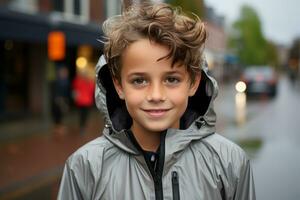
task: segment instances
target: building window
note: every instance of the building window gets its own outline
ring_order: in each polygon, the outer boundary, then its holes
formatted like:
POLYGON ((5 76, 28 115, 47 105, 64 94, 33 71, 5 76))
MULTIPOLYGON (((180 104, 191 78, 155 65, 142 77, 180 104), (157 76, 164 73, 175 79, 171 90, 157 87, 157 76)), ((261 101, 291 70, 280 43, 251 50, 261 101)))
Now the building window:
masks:
POLYGON ((65 0, 64 3, 65 8, 64 13, 66 19, 69 20, 76 22, 87 22, 89 21, 90 11, 90 1, 88 0, 65 0))
POLYGON ((60 0, 53 0, 53 9, 56 11, 60 12, 64 12, 64 2, 60 0))
POLYGON ((80 4, 80 0, 74 0, 74 14, 76 15, 80 15, 81 14, 80 7, 81 7, 80 4))

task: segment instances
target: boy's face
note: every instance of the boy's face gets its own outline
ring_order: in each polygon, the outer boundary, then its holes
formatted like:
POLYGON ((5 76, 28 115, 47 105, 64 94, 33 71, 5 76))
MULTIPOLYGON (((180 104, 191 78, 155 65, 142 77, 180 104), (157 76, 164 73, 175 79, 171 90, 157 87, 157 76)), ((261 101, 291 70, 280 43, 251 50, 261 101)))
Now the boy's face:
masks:
POLYGON ((150 132, 160 132, 170 128, 179 128, 179 123, 180 119, 187 107, 188 101, 188 97, 194 95, 199 84, 200 78, 198 75, 194 84, 190 83, 189 75, 184 66, 175 65, 172 69, 172 59, 163 59, 158 62, 158 59, 168 54, 168 48, 157 43, 151 42, 147 39, 142 39, 133 43, 126 48, 122 55, 121 83, 114 79, 114 84, 120 98, 125 100, 127 109, 133 120, 132 128, 133 132, 137 131, 150 132))

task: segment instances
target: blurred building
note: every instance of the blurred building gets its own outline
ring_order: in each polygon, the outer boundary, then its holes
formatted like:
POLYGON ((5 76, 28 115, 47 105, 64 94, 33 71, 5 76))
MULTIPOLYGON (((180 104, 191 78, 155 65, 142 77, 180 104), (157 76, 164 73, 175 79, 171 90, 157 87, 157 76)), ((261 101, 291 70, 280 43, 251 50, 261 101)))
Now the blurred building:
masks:
POLYGON ((222 80, 224 75, 224 62, 226 54, 227 37, 224 28, 225 24, 224 17, 216 14, 213 8, 209 7, 206 7, 205 16, 206 29, 207 29, 208 36, 205 48, 205 54, 208 64, 209 69, 213 75, 213 76, 219 80, 222 80))
POLYGON ((285 45, 279 45, 281 44, 277 45, 276 44, 276 48, 278 57, 278 62, 279 66, 283 68, 287 66, 288 62, 289 51, 289 47, 285 45))
POLYGON ((120 3, 116 0, 8 0, 0 0, 0 109, 0 122, 12 119, 21 119, 33 116, 37 116, 46 120, 49 118, 51 94, 49 84, 56 79, 56 74, 58 66, 66 66, 69 72, 69 80, 71 81, 76 73, 76 68, 89 67, 92 69, 102 51, 102 43, 96 40, 102 38, 101 25, 107 15, 111 15, 116 13, 120 3), (57 45, 62 47, 62 53, 58 60, 49 57, 48 47, 49 34, 55 31, 61 34, 62 43, 57 45))

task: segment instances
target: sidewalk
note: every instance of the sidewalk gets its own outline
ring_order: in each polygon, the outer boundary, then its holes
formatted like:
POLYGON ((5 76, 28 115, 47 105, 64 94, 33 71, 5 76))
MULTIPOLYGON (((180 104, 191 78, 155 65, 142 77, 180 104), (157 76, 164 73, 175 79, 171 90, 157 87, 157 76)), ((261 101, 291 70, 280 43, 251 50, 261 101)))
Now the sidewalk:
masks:
MULTIPOLYGON (((0 146, 0 156, 1 160, 0 167, 0 199, 25 199, 25 195, 29 199, 56 199, 56 196, 60 178, 65 161, 69 155, 79 147, 100 135, 103 125, 101 115, 96 112, 90 113, 86 134, 82 135, 79 134, 78 118, 70 115, 66 121, 66 129, 65 134, 54 134, 52 128, 44 129, 38 129, 27 136, 22 135, 22 137, 1 141, 0 146)), ((26 131, 21 129, 30 127, 30 123, 20 127, 20 124, 16 124, 12 129, 22 132, 26 131)))

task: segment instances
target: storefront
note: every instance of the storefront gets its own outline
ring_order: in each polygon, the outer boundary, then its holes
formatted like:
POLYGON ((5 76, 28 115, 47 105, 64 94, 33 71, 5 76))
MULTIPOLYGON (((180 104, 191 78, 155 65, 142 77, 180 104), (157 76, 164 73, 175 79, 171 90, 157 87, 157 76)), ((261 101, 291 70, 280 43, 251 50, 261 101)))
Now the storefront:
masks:
POLYGON ((97 62, 97 58, 101 54, 102 48, 102 44, 96 40, 101 38, 100 27, 92 24, 74 24, 62 21, 53 22, 48 16, 38 15, 32 15, 5 10, 0 10, 0 25, 1 29, 0 34, 0 122, 12 119, 17 119, 32 116, 45 116, 49 114, 50 96, 49 82, 55 80, 57 64, 48 58, 48 54, 47 41, 49 32, 56 30, 62 31, 66 38, 66 48, 65 57, 59 63, 67 67, 69 74, 69 81, 71 82, 76 73, 76 60, 84 58, 89 67, 97 62))

